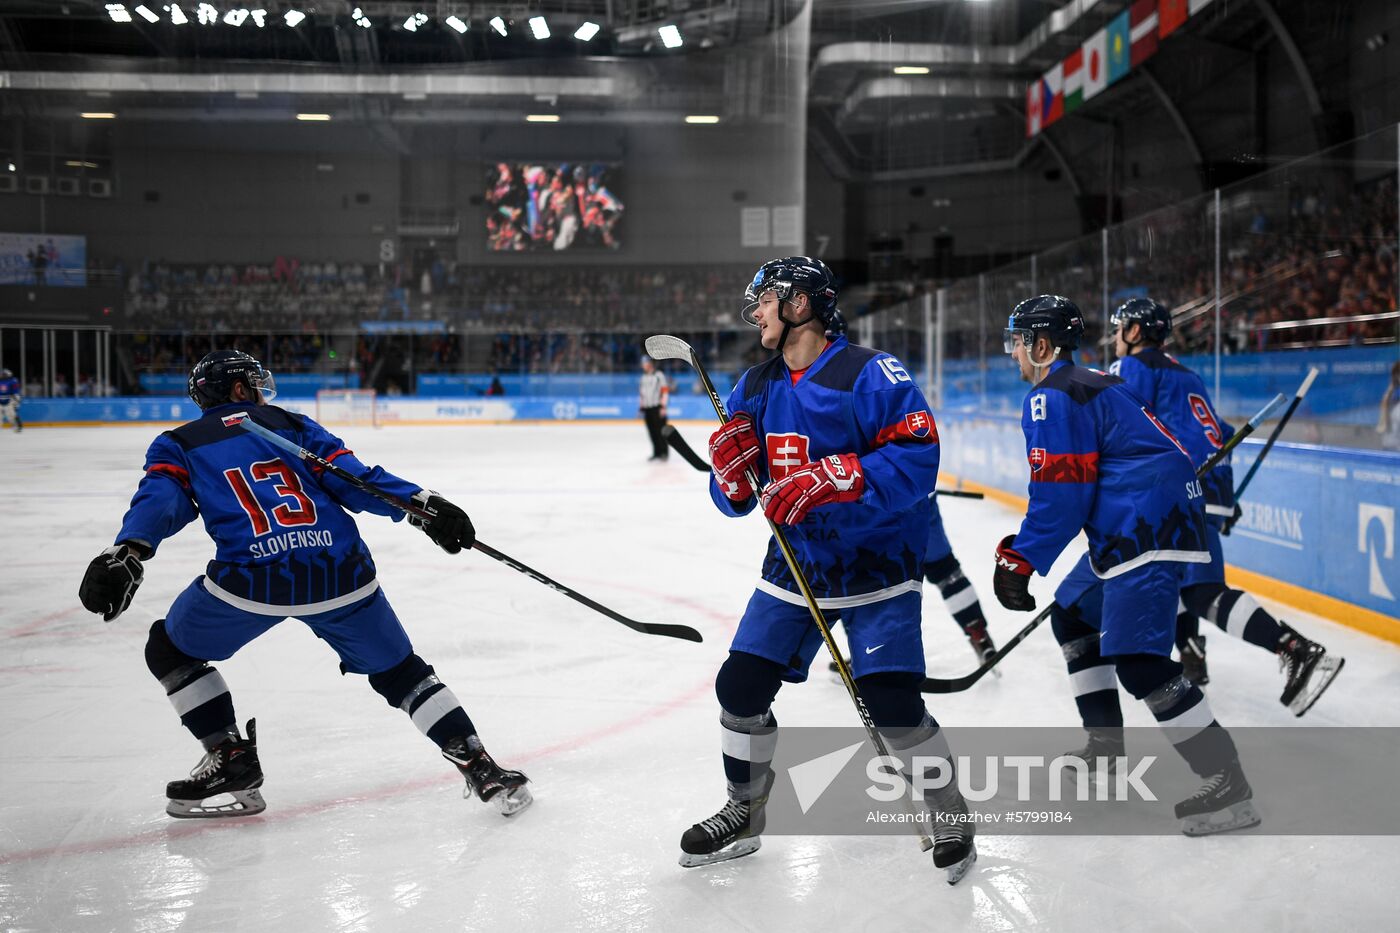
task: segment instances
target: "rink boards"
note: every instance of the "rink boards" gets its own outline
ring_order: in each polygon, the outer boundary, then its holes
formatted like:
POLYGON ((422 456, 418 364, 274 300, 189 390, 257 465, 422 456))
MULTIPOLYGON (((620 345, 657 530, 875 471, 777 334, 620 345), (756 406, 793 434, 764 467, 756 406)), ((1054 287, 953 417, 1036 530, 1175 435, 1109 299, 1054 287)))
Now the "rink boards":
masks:
MULTIPOLYGON (((1226 542, 1226 555, 1236 585, 1400 644, 1400 555, 1396 551, 1397 515, 1400 511, 1400 455, 1331 447, 1283 443, 1276 444, 1243 499, 1244 515, 1226 542)), ((379 398, 378 415, 380 425, 457 425, 530 421, 562 422, 636 419, 637 411, 632 397, 613 395, 482 398, 379 398)), ((1019 418, 939 412, 938 421, 943 450, 942 469, 949 478, 977 485, 1023 508, 1029 474, 1019 418)), ((187 398, 25 399, 23 411, 28 425, 86 425, 183 422, 198 417, 198 410, 187 398)), ((703 395, 674 396, 668 409, 671 419, 709 421, 713 410, 703 395)), ((1236 456, 1237 483, 1262 448, 1262 442, 1250 439, 1236 456)), ((277 399, 280 406, 314 415, 314 398, 277 399)))

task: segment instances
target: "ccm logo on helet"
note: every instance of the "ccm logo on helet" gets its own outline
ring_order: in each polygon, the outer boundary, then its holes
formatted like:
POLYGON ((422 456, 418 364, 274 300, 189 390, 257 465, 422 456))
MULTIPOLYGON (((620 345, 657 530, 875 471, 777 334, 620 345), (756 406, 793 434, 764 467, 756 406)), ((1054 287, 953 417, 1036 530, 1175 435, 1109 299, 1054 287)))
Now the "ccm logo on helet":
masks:
POLYGON ((809 462, 809 436, 794 433, 766 434, 767 452, 771 478, 775 480, 782 479, 798 468, 809 462))

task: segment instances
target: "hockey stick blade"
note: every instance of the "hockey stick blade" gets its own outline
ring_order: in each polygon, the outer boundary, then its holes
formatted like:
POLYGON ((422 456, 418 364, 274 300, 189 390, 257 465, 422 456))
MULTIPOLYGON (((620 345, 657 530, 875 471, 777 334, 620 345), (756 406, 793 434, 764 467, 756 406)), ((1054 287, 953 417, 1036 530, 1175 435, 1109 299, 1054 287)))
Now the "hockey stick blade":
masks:
POLYGON ((668 335, 654 335, 646 339, 644 344, 648 354, 654 360, 673 359, 690 363, 694 358, 693 350, 689 344, 680 338, 668 335))
POLYGON ((691 448, 677 429, 672 424, 667 424, 662 427, 661 432, 668 445, 674 450, 696 470, 707 473, 711 472, 711 466, 691 448))
MULTIPOLYGON (((224 418, 226 426, 237 426, 310 463, 381 501, 407 513, 429 520, 434 516, 412 502, 407 502, 358 477, 255 422, 244 412, 224 418)), ((701 633, 684 625, 645 623, 633 620, 602 605, 478 540, 472 545, 474 549, 635 631, 647 634, 699 642, 703 641, 701 633)))
POLYGON ((1054 603, 1052 602, 1006 643, 984 664, 976 670, 965 676, 951 679, 926 677, 919 690, 923 693, 943 694, 961 692, 968 689, 989 672, 1013 649, 1049 617, 1054 603))

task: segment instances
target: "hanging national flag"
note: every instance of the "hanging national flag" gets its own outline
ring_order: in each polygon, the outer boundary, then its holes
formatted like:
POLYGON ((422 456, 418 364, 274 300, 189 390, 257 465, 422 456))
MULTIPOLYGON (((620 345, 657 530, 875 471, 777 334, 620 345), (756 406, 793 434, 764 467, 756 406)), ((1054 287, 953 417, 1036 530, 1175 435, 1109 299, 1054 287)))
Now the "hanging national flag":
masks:
POLYGON ((1158 21, 1157 0, 1137 0, 1130 9, 1130 39, 1131 47, 1130 66, 1136 68, 1157 52, 1158 45, 1158 21))
POLYGON ((1082 50, 1085 76, 1083 82, 1085 100, 1090 99, 1105 90, 1108 84, 1107 39, 1107 29, 1101 29, 1083 44, 1082 50))
POLYGON ((1083 102, 1083 52, 1081 47, 1073 51, 1062 63, 1064 100, 1064 112, 1067 114, 1077 109, 1083 102))
POLYGON ((1109 22, 1105 29, 1107 37, 1108 84, 1116 83, 1128 73, 1130 66, 1130 40, 1129 11, 1125 9, 1122 13, 1109 22))
POLYGON ((1188 0, 1159 0, 1159 18, 1158 33, 1160 38, 1165 38, 1182 25, 1189 15, 1188 0))
POLYGON ((1026 111, 1027 117, 1027 137, 1033 137, 1059 119, 1064 114, 1063 83, 1061 65, 1057 64, 1029 87, 1027 93, 1026 111))
POLYGON ((1202 9, 1212 2, 1212 0, 1189 0, 1189 11, 1191 15, 1195 15, 1202 9))

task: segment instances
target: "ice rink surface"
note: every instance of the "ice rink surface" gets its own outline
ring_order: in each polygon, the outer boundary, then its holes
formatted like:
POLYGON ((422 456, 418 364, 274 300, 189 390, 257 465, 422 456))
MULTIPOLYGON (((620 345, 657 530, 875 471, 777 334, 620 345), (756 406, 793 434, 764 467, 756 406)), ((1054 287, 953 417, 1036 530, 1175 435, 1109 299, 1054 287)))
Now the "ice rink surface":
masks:
MULTIPOLYGON (((448 557, 408 525, 361 517, 385 589, 420 653, 462 700, 495 757, 532 777, 536 805, 508 823, 493 808, 461 799, 462 780, 400 712, 389 709, 360 676, 341 677, 333 652, 291 620, 221 664, 241 720, 257 716, 268 810, 245 820, 176 821, 164 815, 164 782, 185 776, 201 756, 142 662, 146 632, 213 552, 198 522, 162 546, 130 611, 110 626, 81 609, 75 594, 86 564, 114 535, 156 428, 44 429, 0 435, 4 547, 0 583, 0 931, 187 931, 690 930, 1057 930, 1266 931, 1394 928, 1400 840, 1387 837, 981 837, 976 868, 953 889, 912 840, 898 837, 770 838, 753 857, 695 870, 676 866, 680 833, 724 802, 713 679, 755 580, 768 531, 759 517, 729 521, 711 507, 702 476, 678 460, 651 465, 641 424, 361 429, 343 432, 362 458, 450 496, 471 514, 482 540, 634 618, 689 624, 704 632, 704 645, 639 635, 478 554, 448 557)), ((1339 626, 1287 610, 1282 616, 1347 659, 1346 671, 1307 717, 1297 721, 1276 701, 1281 683, 1274 658, 1211 629, 1209 699, 1225 725, 1400 725, 1400 649, 1339 626)), ((928 703, 945 725, 1071 725, 1077 720, 1060 654, 1047 624, 1004 661, 1004 677, 928 703)), ((948 532, 1001 642, 1025 623, 992 599, 990 554, 1020 517, 998 503, 941 499, 948 532)), ((845 691, 824 673, 781 692, 775 708, 784 724, 857 724, 845 691)), ((932 587, 926 589, 924 630, 931 673, 954 677, 974 667, 971 651, 932 587)), ((1128 724, 1150 724, 1145 708, 1126 700, 1128 724)), ((1053 585, 1038 578, 1031 591, 1048 601, 1053 585)), ((682 426, 698 448, 709 428, 682 426)))

